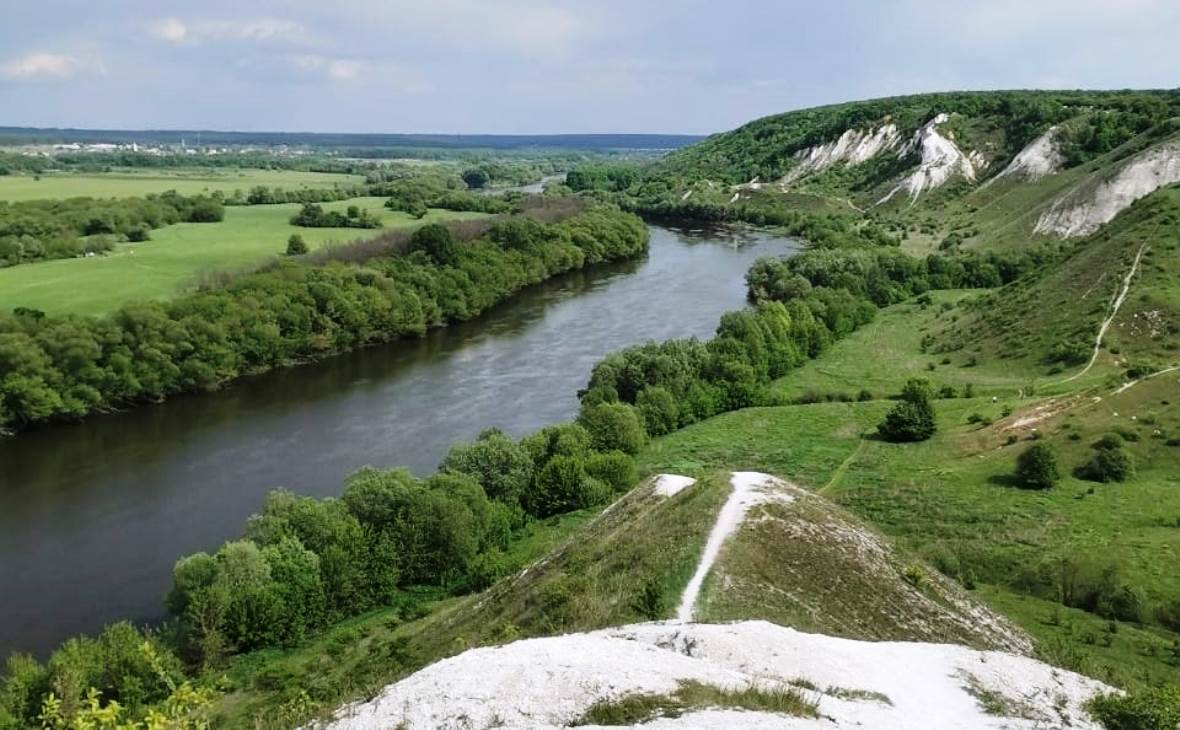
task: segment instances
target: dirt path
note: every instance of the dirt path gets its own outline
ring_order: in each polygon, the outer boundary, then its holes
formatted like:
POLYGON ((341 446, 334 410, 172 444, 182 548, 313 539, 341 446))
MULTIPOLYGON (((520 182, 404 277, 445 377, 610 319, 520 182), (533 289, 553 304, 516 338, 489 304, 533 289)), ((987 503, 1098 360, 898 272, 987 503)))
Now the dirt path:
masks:
POLYGON ((859 441, 856 447, 842 463, 837 468, 828 482, 815 493, 820 494, 825 494, 836 485, 848 470, 850 466, 858 457, 862 452, 868 440, 862 437, 859 441))
POLYGON ((1105 334, 1117 315, 1129 292, 1133 278, 1138 271, 1142 256, 1147 247, 1147 243, 1143 243, 1138 249, 1130 269, 1124 278, 1121 290, 1112 302, 1110 314, 1102 323, 1098 331, 1090 360, 1082 370, 1071 376, 1059 381, 1055 385, 1070 382, 1085 375, 1094 365, 1100 352, 1103 338, 1105 334))
POLYGON ((692 622, 695 616, 695 606, 702 587, 726 540, 742 523, 749 508, 754 505, 772 501, 792 501, 792 497, 782 492, 776 493, 767 490, 780 483, 774 476, 756 472, 732 472, 731 477, 732 492, 718 514, 717 519, 710 533, 695 572, 684 590, 676 617, 680 622, 692 622))

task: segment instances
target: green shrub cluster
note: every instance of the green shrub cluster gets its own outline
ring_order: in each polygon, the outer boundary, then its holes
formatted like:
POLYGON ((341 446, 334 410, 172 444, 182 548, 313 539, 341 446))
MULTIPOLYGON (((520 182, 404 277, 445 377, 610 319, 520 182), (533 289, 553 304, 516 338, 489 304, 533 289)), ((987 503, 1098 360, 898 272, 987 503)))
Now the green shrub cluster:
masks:
POLYGON ((1123 695, 1109 694, 1100 696, 1091 701, 1088 706, 1090 713, 1108 730, 1173 730, 1180 727, 1180 686, 1171 686, 1148 689, 1123 695))
POLYGON ((1130 477, 1134 469, 1130 455, 1124 450, 1122 438, 1115 434, 1111 434, 1101 438, 1092 445, 1093 453, 1092 458, 1077 468, 1077 476, 1086 480, 1106 483, 1111 482, 1121 482, 1130 477))
POLYGON ((320 357, 372 343, 422 334, 426 329, 473 317, 527 285, 584 265, 634 256, 646 250, 647 230, 638 217, 598 206, 553 225, 511 220, 492 227, 486 237, 455 247, 445 265, 422 251, 368 260, 362 266, 337 262, 318 267, 287 258, 269 270, 238 278, 228 285, 165 302, 132 304, 105 318, 49 317, 31 309, 0 318, 0 427, 18 428, 55 419, 79 418, 91 412, 188 391, 214 388, 242 374, 261 371, 286 363, 320 357))
POLYGON ((87 693, 92 688, 98 690, 104 703, 117 702, 134 716, 140 716, 144 709, 169 697, 174 687, 184 679, 183 664, 156 636, 143 633, 126 621, 107 626, 97 638, 78 637, 68 640, 43 663, 23 654, 14 654, 9 657, 0 680, 0 730, 16 730, 38 726, 44 698, 52 692, 60 703, 59 713, 68 719, 83 710, 87 693))
POLYGON ((933 393, 930 383, 924 379, 910 379, 904 386, 898 403, 887 413, 885 418, 878 427, 878 435, 886 441, 903 443, 928 440, 936 430, 935 416, 932 403, 933 393))
MULTIPOLYGON (((714 338, 705 343, 695 339, 667 341, 636 346, 611 355, 594 366, 587 388, 582 392, 582 422, 592 422, 605 418, 609 408, 623 404, 633 408, 647 435, 657 436, 725 411, 773 402, 766 392, 767 384, 825 350, 832 341, 871 319, 874 308, 866 303, 846 302, 848 311, 837 315, 819 293, 786 303, 769 302, 723 315, 714 338)), ((626 451, 636 440, 613 445, 626 451)), ((623 411, 613 411, 611 417, 623 421, 623 411)))
POLYGON ((372 229, 381 227, 380 219, 373 215, 367 210, 360 210, 355 206, 351 206, 348 214, 335 211, 328 211, 318 204, 310 203, 305 203, 299 212, 292 216, 289 222, 293 225, 303 227, 319 227, 372 229))
POLYGON ((999 287, 1040 268, 1049 260, 1049 253, 1040 249, 978 253, 971 252, 937 253, 919 259, 895 249, 869 248, 812 249, 788 258, 767 257, 757 260, 746 275, 749 297, 755 301, 767 299, 787 300, 805 293, 812 287, 844 289, 881 307, 907 300, 930 289, 985 288, 999 287))
POLYGON ((133 242, 148 240, 150 230, 181 222, 216 222, 224 219, 224 207, 217 197, 197 196, 187 197, 171 191, 158 195, 106 200, 83 197, 60 200, 37 200, 12 203, 0 201, 0 266, 9 266, 32 261, 73 257, 89 253, 100 253, 110 250, 117 236, 133 242))

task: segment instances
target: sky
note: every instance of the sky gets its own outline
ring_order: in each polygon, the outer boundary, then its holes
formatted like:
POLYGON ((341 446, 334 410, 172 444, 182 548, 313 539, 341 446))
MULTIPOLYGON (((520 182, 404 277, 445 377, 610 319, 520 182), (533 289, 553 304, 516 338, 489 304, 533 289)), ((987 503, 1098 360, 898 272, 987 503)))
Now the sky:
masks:
POLYGON ((273 131, 449 133, 709 133, 729 129, 760 116, 819 104, 925 91, 1012 88, 1174 88, 1180 85, 1180 0, 726 0, 203 0, 199 3, 164 0, 7 0, 0 28, 0 126, 273 131))

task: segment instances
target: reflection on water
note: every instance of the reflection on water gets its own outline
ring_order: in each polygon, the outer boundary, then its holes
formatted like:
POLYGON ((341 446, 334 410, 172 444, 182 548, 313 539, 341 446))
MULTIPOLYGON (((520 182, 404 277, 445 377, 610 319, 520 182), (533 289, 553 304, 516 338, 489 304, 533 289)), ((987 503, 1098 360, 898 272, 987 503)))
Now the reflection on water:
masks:
POLYGON ((720 313, 744 304, 744 273, 756 256, 790 251, 791 241, 748 230, 653 226, 651 251, 646 259, 572 273, 531 288, 477 319, 428 333, 425 337, 366 349, 320 362, 245 379, 220 392, 174 398, 165 403, 26 434, 0 444, 0 656, 16 649, 41 652, 68 636, 120 618, 157 619, 174 560, 182 554, 207 549, 239 534, 245 519, 259 507, 267 491, 279 485, 319 497, 338 493, 343 475, 363 465, 404 465, 421 474, 433 470, 452 442, 473 438, 483 429, 495 425, 517 436, 573 416, 577 395, 594 363, 611 350, 648 340, 711 335, 720 313))

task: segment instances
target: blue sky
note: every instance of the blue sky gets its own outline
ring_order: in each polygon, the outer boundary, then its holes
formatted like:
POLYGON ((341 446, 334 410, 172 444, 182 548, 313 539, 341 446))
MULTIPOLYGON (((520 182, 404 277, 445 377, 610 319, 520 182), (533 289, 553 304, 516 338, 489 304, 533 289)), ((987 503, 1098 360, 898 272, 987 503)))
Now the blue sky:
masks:
POLYGON ((202 2, 42 0, 8 8, 0 32, 0 125, 365 132, 507 133, 630 132, 707 133, 727 129, 758 116, 817 104, 904 93, 950 89, 1175 87, 1180 84, 1180 0, 834 0, 824 1, 565 0, 206 0, 202 2))

